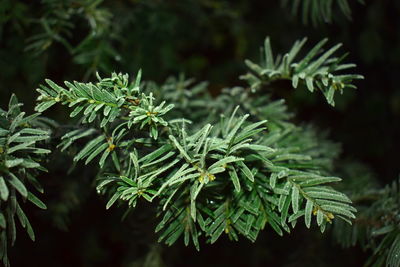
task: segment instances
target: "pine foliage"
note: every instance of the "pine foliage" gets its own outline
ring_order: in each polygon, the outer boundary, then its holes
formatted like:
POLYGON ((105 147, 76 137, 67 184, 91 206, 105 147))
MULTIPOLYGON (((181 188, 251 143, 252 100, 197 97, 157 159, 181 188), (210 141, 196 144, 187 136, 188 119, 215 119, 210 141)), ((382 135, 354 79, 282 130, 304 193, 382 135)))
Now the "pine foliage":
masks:
MULTIPOLYGON (((77 140, 86 140, 74 157, 74 161, 98 161, 99 167, 97 191, 109 195, 106 209, 117 203, 126 202, 128 211, 134 208, 139 200, 157 203, 160 222, 155 230, 160 234, 159 240, 171 245, 182 236, 187 246, 191 241, 198 250, 201 238, 214 244, 224 232, 231 240, 237 240, 240 235, 254 242, 262 229, 269 225, 281 236, 301 221, 309 228, 314 220, 322 232, 336 216, 350 224, 356 210, 347 196, 332 187, 340 178, 329 175, 329 169, 326 164, 333 156, 325 153, 311 140, 309 146, 302 138, 313 132, 311 128, 298 127, 287 121, 290 117, 282 101, 272 101, 266 94, 253 106, 241 105, 243 98, 255 99, 258 93, 248 89, 239 87, 227 89, 215 99, 208 95, 205 82, 195 85, 190 89, 191 81, 183 78, 170 79, 160 87, 152 82, 142 83, 140 71, 134 81, 129 83, 127 74, 114 74, 109 78, 98 77, 97 83, 65 82, 65 88, 49 80, 37 90, 40 94, 36 110, 41 113, 58 103, 71 107, 70 117, 77 117, 82 128, 65 133, 59 146, 64 150, 75 144, 77 140), (203 116, 206 110, 209 116, 203 116), (296 138, 291 135, 298 134, 296 138)), ((306 69, 317 68, 326 61, 311 62, 307 60, 302 63, 306 69)))
POLYGON ((29 202, 41 209, 46 209, 46 205, 37 197, 35 191, 41 193, 45 192, 37 179, 38 173, 47 170, 40 164, 45 155, 51 151, 43 148, 39 145, 49 138, 50 133, 46 128, 46 121, 41 120, 38 113, 27 116, 20 109, 21 105, 14 94, 10 99, 8 109, 4 110, 0 109, 0 244, 0 257, 4 265, 8 267, 9 263, 7 253, 8 247, 14 245, 16 238, 16 221, 18 220, 20 224, 26 231, 30 238, 35 241, 35 234, 28 218, 23 209, 25 202, 29 202))
MULTIPOLYGON (((289 234, 298 223, 323 232, 330 229, 336 241, 346 248, 357 245, 370 252, 366 266, 400 266, 399 181, 381 188, 369 175, 371 170, 357 172, 357 166, 349 165, 339 157, 340 145, 329 140, 326 133, 309 123, 298 123, 283 99, 278 99, 272 90, 279 80, 292 89, 306 89, 310 92, 320 91, 331 106, 335 106, 335 94, 356 88, 355 82, 364 77, 350 72, 357 65, 343 62, 348 54, 336 55, 342 44, 325 48, 329 40, 323 39, 312 47, 307 47, 306 38, 296 41, 287 53, 274 55, 269 37, 265 39, 259 61, 245 60, 249 72, 239 77, 248 84, 224 89, 217 95, 209 93, 208 82, 197 82, 182 75, 168 78, 165 82, 143 81, 141 71, 130 81, 128 74, 114 73, 104 78, 97 73, 108 73, 116 69, 133 69, 157 65, 153 79, 164 77, 165 71, 181 69, 199 70, 209 58, 196 55, 185 58, 190 52, 190 42, 182 44, 175 34, 192 29, 175 16, 184 12, 207 36, 203 39, 214 42, 211 49, 205 45, 207 51, 221 51, 220 47, 232 46, 238 58, 253 44, 247 31, 255 25, 243 26, 251 6, 244 1, 234 4, 218 1, 179 1, 170 5, 159 1, 45 0, 37 3, 9 0, 0 2, 0 37, 5 48, 2 52, 4 77, 24 73, 20 79, 35 83, 46 75, 55 79, 63 72, 63 77, 81 77, 82 82, 66 82, 58 84, 48 79, 39 87, 35 114, 27 116, 21 109, 22 105, 13 94, 7 107, 0 110, 0 255, 3 265, 9 266, 9 250, 15 244, 18 228, 24 228, 30 239, 35 240, 35 235, 28 217, 31 208, 47 209, 38 193, 44 192, 40 182, 51 151, 74 161, 70 170, 77 166, 95 174, 84 181, 68 179, 62 182, 61 211, 50 214, 52 221, 67 229, 68 213, 90 194, 89 186, 91 178, 98 194, 105 198, 105 209, 113 207, 125 211, 124 219, 144 205, 147 212, 143 216, 155 215, 158 221, 155 230, 159 241, 171 246, 181 239, 187 247, 190 243, 198 250, 205 243, 215 243, 224 235, 233 241, 238 241, 240 236, 254 242, 266 227, 280 235, 289 234), (41 116, 41 112, 57 109, 61 105, 67 108, 68 124, 61 125, 41 116), (68 57, 64 69, 45 73, 40 70, 68 57), (19 60, 22 65, 11 69, 8 63, 19 60), (204 21, 204 12, 213 14, 207 25, 204 21), (227 27, 231 33, 221 38, 218 28, 226 34, 227 27), (34 59, 19 55, 24 50, 34 59), (355 173, 339 172, 347 167, 355 173)), ((319 25, 343 18, 351 19, 351 8, 365 2, 342 0, 281 0, 280 4, 288 9, 293 16, 301 16, 304 24, 319 25)), ((386 4, 371 5, 359 42, 363 45, 368 39, 375 43, 375 54, 383 47, 376 36, 379 13, 374 11, 386 4)), ((144 261, 156 255, 161 263, 159 245, 154 245, 144 261)), ((281 24, 264 29, 274 35, 288 25, 281 24)), ((184 36, 201 47, 197 34, 184 36)), ((363 57, 378 58, 371 49, 363 57)), ((397 108, 396 98, 389 104, 393 110, 397 108)), ((273 21, 280 15, 274 15, 264 22, 273 21)), ((213 73, 226 74, 222 67, 213 73)), ((14 84, 15 75, 7 85, 14 84)), ((53 202, 45 200, 50 209, 53 202)), ((230 65, 236 59, 220 65, 230 65)))
POLYGON ((353 226, 349 227, 341 222, 334 223, 333 233, 335 238, 342 246, 347 248, 352 246, 359 245, 364 249, 372 250, 371 255, 365 265, 374 267, 383 266, 394 267, 400 265, 400 231, 399 226, 400 218, 399 209, 400 211, 399 182, 395 180, 392 184, 380 189, 372 186, 361 192, 353 193, 352 198, 359 212, 353 226))
MULTIPOLYGON (((119 56, 111 44, 116 37, 116 31, 112 29, 111 20, 112 16, 108 9, 101 6, 103 0, 43 0, 41 6, 41 16, 31 18, 33 26, 33 33, 27 40, 27 44, 25 50, 32 53, 37 56, 43 53, 56 43, 61 44, 69 53, 73 58, 74 62, 87 68, 85 76, 87 78, 98 70, 109 71, 109 62, 119 56), (76 45, 76 41, 73 37, 73 31, 83 22, 87 24, 86 35, 76 45)), ((24 4, 18 3, 22 6, 24 4)))
POLYGON ((267 37, 262 49, 261 64, 256 64, 249 60, 245 62, 252 72, 245 75, 241 78, 248 81, 252 88, 256 89, 267 83, 267 84, 276 80, 290 80, 294 89, 304 85, 311 93, 315 90, 320 90, 324 95, 327 101, 330 105, 334 106, 334 95, 338 90, 341 94, 345 88, 357 88, 351 83, 356 79, 362 79, 364 76, 353 74, 339 74, 336 72, 355 67, 355 64, 341 64, 346 55, 339 57, 332 57, 332 54, 340 48, 342 44, 338 44, 326 51, 321 49, 328 40, 324 39, 314 46, 301 60, 295 61, 296 57, 304 45, 307 39, 305 38, 300 41, 296 41, 288 53, 284 54, 283 56, 279 55, 274 59, 269 38, 267 37))
MULTIPOLYGON (((339 8, 341 12, 347 19, 351 19, 351 12, 350 3, 353 1, 343 0, 336 0, 338 1, 330 0, 303 0, 305 1, 297 0, 281 0, 282 6, 291 8, 291 13, 294 15, 301 13, 303 23, 307 24, 310 20, 314 26, 315 26, 321 23, 331 23, 333 18, 335 17, 335 9, 339 8)), ((358 0, 359 3, 364 3, 364 0, 358 0)))

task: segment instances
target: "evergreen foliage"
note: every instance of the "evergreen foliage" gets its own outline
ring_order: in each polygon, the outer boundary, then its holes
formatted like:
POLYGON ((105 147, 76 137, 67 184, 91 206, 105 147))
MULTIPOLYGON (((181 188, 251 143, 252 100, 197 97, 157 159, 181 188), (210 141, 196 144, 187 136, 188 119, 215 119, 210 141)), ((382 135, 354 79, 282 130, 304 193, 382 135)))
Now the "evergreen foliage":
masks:
MULTIPOLYGON (((323 22, 327 23, 331 23, 334 16, 334 9, 338 7, 343 14, 347 19, 351 19, 351 10, 350 5, 348 0, 340 0, 336 1, 328 0, 304 0, 306 1, 296 0, 291 1, 289 0, 282 0, 281 2, 283 7, 290 7, 292 14, 297 15, 295 14, 301 13, 303 23, 307 24, 310 20, 314 26, 319 24, 323 22)), ((364 3, 364 0, 358 0, 359 3, 364 3)))
POLYGON ((371 178, 365 179, 367 187, 360 190, 356 190, 352 193, 351 198, 356 206, 358 211, 357 218, 354 225, 350 227, 340 222, 334 223, 333 234, 335 238, 342 246, 346 248, 357 245, 361 245, 364 249, 368 249, 372 250, 372 254, 365 266, 388 266, 392 267, 400 265, 399 253, 400 253, 399 241, 400 237, 399 224, 399 185, 397 180, 390 185, 388 185, 383 188, 379 188, 370 183, 371 178))
MULTIPOLYGON (((182 235, 187 246, 190 239, 199 250, 199 236, 204 235, 210 243, 214 243, 224 231, 232 240, 238 240, 238 234, 242 235, 254 242, 259 232, 268 224, 280 235, 294 227, 298 220, 303 220, 306 226, 310 227, 313 215, 322 232, 335 216, 351 224, 355 211, 348 197, 332 188, 331 184, 342 180, 337 177, 328 176, 325 171, 313 162, 313 155, 317 159, 320 154, 307 146, 304 140, 299 141, 290 137, 295 131, 295 126, 274 115, 267 131, 268 112, 283 102, 269 102, 269 98, 261 98, 259 111, 252 116, 248 112, 254 112, 254 107, 240 107, 234 98, 254 97, 257 93, 238 87, 228 90, 215 99, 206 96, 207 101, 196 101, 194 97, 200 93, 207 94, 201 84, 191 91, 181 87, 176 94, 164 90, 158 90, 161 99, 155 98, 148 85, 143 93, 140 71, 134 82, 129 84, 127 74, 114 74, 109 78, 98 78, 98 83, 65 82, 66 89, 49 80, 37 90, 40 94, 36 110, 41 113, 59 102, 73 109, 69 117, 77 117, 84 128, 71 131, 62 136, 60 145, 63 151, 82 138, 90 138, 74 157, 74 161, 85 160, 85 165, 99 156, 98 192, 108 192, 110 199, 105 207, 110 208, 117 200, 127 201, 129 209, 135 207, 140 198, 150 201, 157 199, 159 214, 162 218, 156 230, 167 245, 171 245, 182 235), (172 114, 176 103, 178 110, 186 110, 188 103, 196 106, 189 109, 191 116, 169 116, 169 110, 172 114), (196 113, 196 109, 207 110, 213 110, 205 121, 196 113), (166 101, 174 99, 174 103, 166 105, 166 101)), ((315 61, 309 62, 320 48, 318 44, 295 70, 309 70, 310 76, 321 66, 333 51, 329 51, 315 61)), ((336 83, 350 82, 348 74, 328 81, 331 89, 336 83)), ((322 68, 321 75, 331 75, 328 68, 322 68)), ((274 63, 266 63, 271 69, 274 63)), ((295 57, 293 52, 286 57, 295 57)), ((294 50, 299 50, 297 42, 294 50)), ((180 81, 183 85, 189 82, 180 81)), ((307 132, 300 130, 301 135, 307 132)))
POLYGON ((246 63, 256 76, 250 73, 241 78, 247 80, 253 89, 257 88, 266 83, 281 79, 287 79, 292 81, 293 88, 303 85, 311 92, 315 90, 321 90, 330 105, 334 106, 334 95, 336 91, 343 93, 343 89, 356 87, 351 82, 355 79, 362 79, 362 75, 346 74, 336 74, 337 71, 345 70, 356 66, 353 64, 340 64, 346 55, 338 58, 330 57, 334 52, 340 48, 341 44, 336 45, 322 54, 321 49, 328 39, 323 39, 308 52, 305 57, 297 62, 293 62, 299 52, 307 40, 296 41, 291 50, 283 56, 278 55, 275 59, 273 56, 269 38, 266 37, 264 47, 262 50, 262 63, 259 65, 247 60, 246 63))
POLYGON ((41 209, 46 209, 46 205, 35 195, 34 191, 45 192, 37 179, 38 173, 47 170, 40 163, 50 151, 39 146, 40 143, 48 139, 50 133, 45 127, 47 123, 41 120, 38 113, 27 116, 20 109, 21 104, 18 101, 15 95, 12 95, 9 102, 8 110, 4 110, 0 109, 0 231, 0 258, 5 266, 9 266, 9 261, 7 252, 9 245, 14 245, 16 238, 16 222, 17 218, 22 227, 25 228, 31 240, 35 241, 35 234, 28 218, 23 209, 24 203, 28 201, 41 209))
MULTIPOLYGON (((100 196, 109 212, 122 212, 122 222, 112 222, 115 229, 134 221, 156 222, 151 230, 158 242, 177 249, 182 244, 199 250, 217 246, 216 242, 248 240, 259 245, 263 232, 294 236, 293 229, 311 229, 306 238, 315 248, 285 249, 294 255, 311 253, 316 262, 328 260, 314 253, 321 241, 313 230, 318 228, 325 238, 330 236, 345 249, 356 246, 366 251, 365 266, 400 266, 399 181, 382 186, 372 170, 357 162, 343 160, 340 143, 329 140, 327 125, 336 133, 338 124, 320 123, 322 115, 312 113, 313 123, 303 121, 301 109, 318 99, 320 90, 330 106, 325 107, 335 113, 353 123, 355 116, 345 105, 364 76, 351 72, 357 65, 344 62, 349 54, 337 55, 341 43, 325 48, 329 40, 319 35, 337 35, 337 30, 329 31, 323 23, 351 21, 352 13, 362 4, 372 22, 379 12, 379 4, 342 0, 284 0, 254 7, 247 1, 230 2, 209 0, 168 2, 160 1, 43 0, 39 3, 5 0, 0 3, 0 73, 2 80, 0 118, 0 257, 4 266, 10 266, 9 257, 13 253, 17 234, 23 227, 30 239, 35 240, 36 208, 46 209, 47 218, 60 229, 67 230, 74 211, 88 199, 92 188, 100 196), (321 28, 321 34, 308 39, 321 41, 310 47, 306 38, 295 41, 288 52, 276 55, 271 49, 271 39, 283 51, 283 41, 296 40, 289 35, 291 22, 298 14, 303 18, 302 32, 308 23, 321 28), (264 23, 245 24, 254 9, 264 10, 275 5, 292 14, 291 18, 281 18, 270 10, 264 23), (266 37, 260 51, 260 61, 246 59, 247 72, 239 76, 242 58, 249 55, 266 31, 271 37, 266 37), (181 74, 162 81, 167 73, 183 71, 203 77, 209 75, 210 82, 198 82, 181 74), (34 108, 36 113, 27 116, 11 89, 24 96, 27 109, 34 108), (40 197, 49 183, 45 177, 62 175, 51 180, 60 187, 40 197), (155 80, 143 80, 140 69, 132 80, 125 72, 143 68, 145 76, 155 80), (40 80, 45 80, 33 94, 28 89, 40 80), (36 105, 28 101, 36 93, 36 105), (267 23, 277 24, 263 30, 267 23), (200 47, 199 51, 192 51, 193 45, 200 47), (206 69, 215 64, 212 71, 206 69)), ((153 234, 143 231, 138 235, 148 249, 144 257, 131 260, 132 266, 163 266, 162 251, 167 248, 152 241, 153 234)), ((378 66, 396 66, 396 60, 374 63, 385 48, 373 29, 368 28, 361 34, 362 46, 370 39, 363 56, 378 66)), ((357 156, 386 142, 379 132, 379 141, 369 139, 357 156)), ((387 106, 400 114, 398 95, 393 94, 387 106)), ((382 128, 397 138, 388 118, 382 128)), ((380 108, 370 97, 371 113, 362 116, 369 116, 380 108)), ((343 38, 329 38, 352 40, 351 31, 343 31, 343 38)), ((384 155, 384 161, 393 162, 392 157, 384 155)), ((395 56, 400 50, 387 49, 395 56)), ((378 81, 386 80, 381 71, 378 81)), ((358 29, 363 22, 352 25, 358 29)))

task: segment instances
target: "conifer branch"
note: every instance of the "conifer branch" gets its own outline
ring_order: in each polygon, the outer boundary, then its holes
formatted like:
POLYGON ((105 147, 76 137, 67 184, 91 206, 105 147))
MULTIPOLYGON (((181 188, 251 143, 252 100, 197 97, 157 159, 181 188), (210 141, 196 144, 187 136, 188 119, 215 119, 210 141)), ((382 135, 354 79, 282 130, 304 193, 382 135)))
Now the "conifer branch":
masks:
MULTIPOLYGON (((67 105, 75 110, 70 113, 80 117, 81 123, 90 124, 93 129, 81 131, 75 130, 65 135, 60 145, 64 149, 79 139, 95 135, 74 157, 75 162, 86 158, 86 164, 102 153, 100 161, 98 192, 109 192, 111 196, 106 206, 108 208, 121 200, 127 202, 130 208, 134 208, 140 199, 158 203, 162 220, 155 231, 162 233, 159 238, 170 246, 183 234, 185 245, 191 240, 199 249, 199 236, 202 231, 212 244, 224 232, 235 241, 240 234, 253 241, 267 223, 279 234, 283 234, 282 230, 290 232, 289 222, 293 228, 302 216, 306 225, 310 228, 312 215, 316 215, 318 225, 323 232, 327 224, 336 216, 350 222, 354 217, 355 210, 346 196, 330 187, 330 183, 339 182, 339 178, 320 175, 306 164, 312 162, 312 158, 287 144, 281 148, 278 142, 271 142, 271 133, 266 132, 266 121, 244 114, 241 107, 228 108, 218 120, 211 120, 212 124, 206 124, 198 129, 199 121, 192 127, 192 121, 197 115, 192 114, 191 119, 174 117, 174 106, 164 104, 176 95, 167 95, 167 100, 153 98, 163 91, 144 92, 147 88, 140 83, 140 72, 133 83, 129 84, 127 75, 113 74, 111 78, 100 78, 98 83, 66 83, 67 90, 47 80, 49 87, 40 86, 37 110, 42 111, 56 103, 67 105), (98 135, 97 128, 102 128, 102 133, 98 135), (103 114, 108 106, 111 112, 103 114), (108 114, 114 114, 111 120, 108 114)), ((181 94, 175 108, 184 111, 183 105, 190 103, 194 92, 181 88, 176 94, 181 94)), ((229 96, 225 95, 210 101, 216 111, 229 96)), ((211 104, 204 102, 197 103, 199 110, 211 104)), ((201 85, 196 93, 205 93, 201 85)))
POLYGON ((353 64, 342 64, 343 59, 346 57, 346 54, 340 57, 331 57, 333 53, 340 48, 341 44, 338 44, 326 51, 322 50, 322 48, 328 39, 323 39, 308 52, 305 57, 298 61, 294 60, 306 42, 306 37, 300 41, 296 41, 290 51, 282 56, 278 55, 274 59, 271 47, 269 37, 266 37, 262 50, 261 63, 257 64, 247 59, 246 64, 252 71, 240 77, 247 81, 253 90, 257 90, 263 85, 278 80, 290 80, 294 89, 304 85, 310 92, 317 90, 322 92, 330 105, 334 106, 334 94, 338 92, 342 93, 345 88, 357 88, 351 83, 357 79, 363 79, 363 76, 356 74, 338 74, 337 72, 353 68, 357 65, 353 64))
POLYGON ((7 253, 9 246, 13 246, 16 240, 16 223, 17 217, 20 224, 26 231, 30 238, 35 241, 35 234, 28 218, 23 209, 27 201, 42 209, 46 209, 46 205, 34 194, 31 187, 43 194, 43 189, 37 179, 38 173, 47 170, 39 164, 50 151, 39 146, 38 145, 49 138, 50 131, 37 126, 41 124, 38 120, 39 113, 27 116, 20 109, 21 104, 18 101, 15 95, 12 95, 9 102, 8 110, 4 110, 0 109, 0 245, 0 257, 5 267, 10 265, 7 253))

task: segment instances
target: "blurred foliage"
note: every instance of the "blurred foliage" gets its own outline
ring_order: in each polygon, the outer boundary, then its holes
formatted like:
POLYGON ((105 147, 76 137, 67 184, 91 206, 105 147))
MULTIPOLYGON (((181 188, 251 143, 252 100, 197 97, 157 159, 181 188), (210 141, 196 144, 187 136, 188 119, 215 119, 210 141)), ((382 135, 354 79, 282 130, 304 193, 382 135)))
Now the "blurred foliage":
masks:
POLYGON ((364 266, 387 266, 394 267, 400 265, 399 251, 400 227, 399 229, 400 215, 400 202, 399 181, 397 180, 381 189, 377 184, 376 179, 369 168, 357 162, 351 161, 343 165, 342 172, 348 175, 349 179, 342 185, 350 194, 354 204, 356 205, 358 212, 354 225, 350 227, 340 222, 335 222, 332 233, 335 240, 345 248, 358 245, 364 250, 373 252, 364 266))
MULTIPOLYGON (((328 163, 345 181, 350 194, 354 197, 371 194, 392 202, 388 207, 396 207, 396 185, 388 186, 399 173, 398 156, 400 129, 400 95, 398 87, 398 75, 400 63, 400 22, 398 18, 400 2, 388 0, 376 1, 327 1, 324 7, 319 0, 297 1, 247 1, 187 0, 183 1, 139 0, 96 1, 92 0, 47 0, 39 1, 1 0, 0 5, 0 106, 5 109, 12 92, 17 95, 27 111, 33 110, 36 86, 46 78, 60 82, 64 80, 94 80, 95 71, 108 76, 111 71, 134 73, 141 67, 147 79, 154 79, 153 86, 172 91, 176 82, 187 83, 183 76, 165 81, 171 74, 183 73, 200 81, 209 80, 209 90, 214 97, 226 88, 240 83, 237 77, 245 72, 244 60, 248 58, 255 62, 259 57, 258 48, 265 36, 270 36, 276 52, 288 51, 293 41, 307 35, 310 45, 305 48, 328 36, 330 44, 343 43, 344 50, 350 52, 349 61, 357 63, 357 72, 364 76, 366 80, 357 82, 358 90, 346 90, 335 98, 336 110, 327 107, 321 97, 303 90, 293 90, 289 81, 274 81, 268 90, 271 100, 286 99, 289 112, 297 115, 291 120, 311 122, 319 129, 327 131, 331 139, 342 144, 343 151, 338 158, 336 145, 331 148, 333 161, 328 163)), ((317 234, 310 236, 300 229, 281 240, 268 231, 253 245, 242 241, 235 245, 223 240, 203 249, 200 255, 179 245, 167 249, 159 246, 151 238, 156 222, 149 220, 148 209, 139 205, 140 212, 134 212, 121 223, 119 211, 104 212, 103 205, 94 193, 93 174, 90 168, 74 165, 69 157, 55 154, 50 159, 49 174, 41 175, 40 180, 47 193, 42 199, 47 205, 49 213, 39 215, 27 209, 27 215, 39 235, 34 245, 21 235, 10 255, 16 266, 69 266, 73 265, 92 266, 163 266, 187 266, 189 261, 192 266, 202 266, 211 262, 221 266, 297 266, 311 263, 315 266, 361 266, 372 251, 363 252, 361 248, 374 249, 381 243, 381 236, 372 235, 383 223, 380 217, 378 225, 357 226, 364 238, 346 244, 360 244, 355 248, 342 250, 317 234), (280 258, 275 257, 289 242, 293 243, 293 251, 280 258), (68 229, 69 233, 58 230, 68 229), (249 256, 244 258, 243 251, 249 256)), ((369 214, 385 212, 386 202, 374 205, 372 199, 367 202, 354 202, 360 211, 360 220, 369 214)), ((54 108, 51 117, 66 123, 66 112, 54 108)), ((383 253, 390 253, 390 246, 396 239, 393 233, 384 244, 383 253)), ((197 103, 187 103, 175 112, 191 115, 187 110, 197 103)), ((56 128, 54 132, 57 140, 66 129, 56 128)), ((309 130, 307 135, 312 139, 321 131, 309 130)))
POLYGON ((38 191, 43 194, 43 188, 37 179, 40 171, 47 171, 40 163, 44 160, 46 154, 50 153, 50 150, 37 146, 49 138, 50 133, 46 124, 40 118, 38 113, 27 116, 20 110, 21 103, 19 103, 15 95, 12 95, 7 110, 0 109, 0 257, 4 266, 9 266, 8 251, 8 247, 13 246, 16 240, 17 232, 16 224, 17 218, 21 226, 25 229, 31 240, 35 241, 35 234, 28 218, 22 207, 24 207, 23 203, 28 201, 42 209, 47 209, 46 205, 32 192, 38 191))
MULTIPOLYGON (((307 24, 310 20, 314 26, 324 22, 327 23, 331 23, 333 19, 338 17, 336 13, 336 9, 339 9, 344 16, 348 19, 351 19, 351 12, 350 3, 356 1, 340 0, 335 1, 333 0, 303 0, 305 1, 297 0, 282 0, 282 6, 287 7, 291 7, 292 13, 294 15, 301 13, 303 23, 307 24)), ((358 0, 359 3, 364 3, 364 0, 358 0)))

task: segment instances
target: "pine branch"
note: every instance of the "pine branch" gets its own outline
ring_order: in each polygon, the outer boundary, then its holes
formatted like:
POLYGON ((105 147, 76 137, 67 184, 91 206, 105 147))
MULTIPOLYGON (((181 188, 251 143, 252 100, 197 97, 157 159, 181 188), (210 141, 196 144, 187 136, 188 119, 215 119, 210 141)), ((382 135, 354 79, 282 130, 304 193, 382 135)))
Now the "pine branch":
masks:
POLYGON ((9 267, 9 262, 7 254, 8 247, 14 245, 16 238, 16 216, 22 227, 26 229, 28 235, 34 241, 35 235, 28 218, 22 208, 27 200, 41 209, 46 209, 46 205, 31 191, 30 187, 34 188, 41 193, 43 193, 43 189, 36 178, 40 171, 46 171, 39 162, 43 159, 44 155, 51 151, 36 146, 49 138, 50 131, 36 127, 39 113, 34 114, 29 116, 25 116, 25 112, 21 112, 20 107, 21 105, 13 94, 9 101, 8 111, 0 110, 0 244, 0 254, 4 265, 9 267))
POLYGON ((372 250, 372 253, 365 266, 388 266, 390 267, 399 266, 400 260, 398 256, 400 252, 399 205, 399 182, 396 181, 382 189, 374 189, 366 190, 360 194, 352 196, 355 205, 359 211, 358 217, 354 222, 353 228, 341 222, 335 222, 333 232, 335 239, 344 247, 348 247, 360 244, 362 248, 372 250))
MULTIPOLYGON (((106 205, 107 209, 119 201, 127 202, 129 209, 134 208, 140 199, 157 203, 163 219, 156 230, 161 232, 160 240, 172 245, 182 234, 186 245, 191 240, 199 249, 199 236, 202 231, 211 243, 215 242, 224 231, 233 239, 237 240, 239 234, 253 241, 268 222, 278 234, 283 234, 282 229, 290 233, 289 222, 293 227, 302 216, 306 225, 310 227, 312 214, 316 215, 318 225, 322 232, 335 216, 349 222, 353 219, 355 210, 346 196, 330 187, 330 183, 339 182, 339 178, 320 175, 313 170, 312 158, 286 142, 286 147, 278 146, 280 137, 273 142, 266 130, 266 121, 253 118, 237 105, 232 111, 229 107, 219 120, 212 118, 208 124, 195 115, 190 118, 198 118, 198 122, 172 116, 182 113, 195 94, 182 88, 175 94, 166 90, 167 101, 175 98, 177 111, 163 100, 154 98, 153 92, 143 93, 139 73, 134 83, 129 84, 127 75, 115 74, 110 78, 100 78, 98 83, 65 83, 68 89, 63 88, 49 81, 38 89, 39 94, 37 110, 42 111, 57 103, 73 108, 71 115, 80 117, 80 122, 92 126, 88 129, 71 131, 64 136, 60 146, 65 149, 74 144, 76 140, 90 138, 74 157, 75 162, 85 159, 86 164, 103 153, 99 160, 99 183, 97 189, 100 193, 109 192, 111 197, 106 205), (162 127, 160 134, 157 127, 162 127)), ((228 96, 197 104, 200 111, 204 105, 214 105, 217 112, 228 96)), ((204 87, 200 86, 197 93, 204 93, 204 87)), ((164 96, 163 91, 156 91, 156 95, 164 96)))
POLYGON ((340 58, 330 56, 340 48, 341 43, 324 52, 322 48, 328 39, 323 39, 308 52, 305 57, 298 61, 294 61, 299 52, 306 42, 306 38, 300 41, 296 41, 291 50, 282 57, 279 54, 275 59, 273 56, 269 38, 266 37, 262 55, 262 60, 260 64, 256 64, 249 60, 246 60, 246 65, 250 68, 251 72, 244 75, 241 78, 247 81, 253 90, 257 90, 264 84, 268 84, 277 80, 290 80, 294 89, 304 85, 311 93, 317 90, 322 92, 330 105, 334 106, 334 94, 338 92, 342 93, 345 88, 357 88, 351 83, 357 79, 363 79, 363 76, 354 74, 338 74, 337 72, 353 68, 357 65, 353 64, 341 64, 346 55, 339 57, 340 58))

